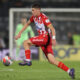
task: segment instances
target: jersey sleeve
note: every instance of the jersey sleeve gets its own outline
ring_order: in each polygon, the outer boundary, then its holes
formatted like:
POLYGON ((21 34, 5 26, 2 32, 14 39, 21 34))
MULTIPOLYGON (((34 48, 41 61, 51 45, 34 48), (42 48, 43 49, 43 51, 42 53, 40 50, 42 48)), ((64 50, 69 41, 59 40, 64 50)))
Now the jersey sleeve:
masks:
POLYGON ((31 16, 30 21, 33 22, 34 22, 33 17, 34 16, 31 16))
POLYGON ((44 25, 49 26, 47 25, 51 24, 50 19, 49 21, 48 17, 45 16, 43 19, 44 25))
POLYGON ((44 17, 43 19, 44 25, 49 26, 47 25, 51 24, 50 19, 49 21, 48 17, 44 17))

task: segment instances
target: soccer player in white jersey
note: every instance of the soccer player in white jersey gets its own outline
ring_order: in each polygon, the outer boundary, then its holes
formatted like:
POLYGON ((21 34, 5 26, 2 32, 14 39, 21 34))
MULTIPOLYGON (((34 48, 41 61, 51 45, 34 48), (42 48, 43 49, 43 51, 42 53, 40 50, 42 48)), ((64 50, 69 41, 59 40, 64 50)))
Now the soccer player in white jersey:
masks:
POLYGON ((53 26, 48 18, 45 14, 41 13, 40 9, 41 11, 41 9, 39 4, 33 4, 32 7, 32 15, 28 22, 26 24, 21 30, 15 38, 16 40, 21 37, 22 32, 28 27, 29 24, 30 26, 30 23, 35 23, 36 27, 34 28, 36 28, 38 33, 39 33, 39 35, 31 38, 29 40, 25 40, 23 44, 25 50, 25 54, 26 58, 25 61, 24 61, 18 64, 22 66, 26 65, 31 66, 32 64, 31 60, 31 56, 29 55, 31 55, 30 48, 31 45, 40 46, 49 62, 54 65, 55 65, 59 68, 60 68, 65 71, 74 79, 75 74, 74 73, 74 69, 72 68, 73 69, 68 68, 65 64, 59 61, 58 61, 54 58, 54 54, 52 48, 52 43, 55 47, 56 43, 56 39, 55 30, 53 26))

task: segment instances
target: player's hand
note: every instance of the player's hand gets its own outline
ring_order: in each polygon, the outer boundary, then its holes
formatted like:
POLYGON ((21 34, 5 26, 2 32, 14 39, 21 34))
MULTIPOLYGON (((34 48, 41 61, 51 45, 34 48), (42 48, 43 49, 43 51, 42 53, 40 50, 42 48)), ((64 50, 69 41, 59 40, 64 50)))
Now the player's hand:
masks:
POLYGON ((56 46, 56 39, 52 39, 52 42, 53 46, 56 46))
POLYGON ((20 33, 16 36, 15 37, 16 40, 21 37, 21 33, 20 33))

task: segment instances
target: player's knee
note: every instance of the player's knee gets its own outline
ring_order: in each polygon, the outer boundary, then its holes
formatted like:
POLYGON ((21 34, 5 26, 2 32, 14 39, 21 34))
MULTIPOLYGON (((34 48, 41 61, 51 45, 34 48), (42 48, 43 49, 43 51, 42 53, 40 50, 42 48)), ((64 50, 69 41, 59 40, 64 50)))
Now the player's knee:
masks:
POLYGON ((54 60, 49 60, 50 64, 52 64, 56 65, 56 61, 54 60))
POLYGON ((24 46, 28 45, 28 41, 26 39, 23 43, 24 46))

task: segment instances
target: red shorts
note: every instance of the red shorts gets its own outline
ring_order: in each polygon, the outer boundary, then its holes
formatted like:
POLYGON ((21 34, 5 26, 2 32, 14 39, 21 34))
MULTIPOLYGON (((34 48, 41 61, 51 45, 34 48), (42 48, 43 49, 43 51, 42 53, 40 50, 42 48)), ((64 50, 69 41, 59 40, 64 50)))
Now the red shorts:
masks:
POLYGON ((50 53, 53 55, 52 42, 52 38, 47 34, 43 34, 35 37, 30 38, 30 40, 32 43, 33 44, 37 46, 40 46, 46 57, 47 57, 47 54, 50 53))

